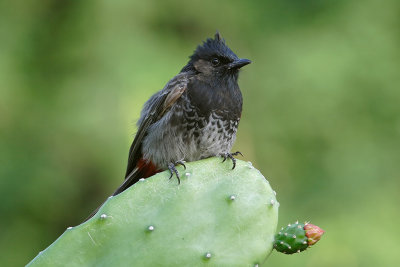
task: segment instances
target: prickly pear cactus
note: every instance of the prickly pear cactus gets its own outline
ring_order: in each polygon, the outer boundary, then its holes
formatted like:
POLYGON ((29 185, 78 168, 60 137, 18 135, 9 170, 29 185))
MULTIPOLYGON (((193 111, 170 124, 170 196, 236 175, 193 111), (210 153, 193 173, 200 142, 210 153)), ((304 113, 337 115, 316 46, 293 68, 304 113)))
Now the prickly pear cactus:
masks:
POLYGON ((324 232, 322 229, 315 225, 307 223, 304 224, 297 222, 293 224, 290 224, 284 228, 283 227, 275 237, 274 248, 278 251, 287 254, 299 253, 304 250, 313 245, 319 241, 324 232))
POLYGON ((169 172, 164 172, 139 182, 121 194, 108 200, 93 218, 77 227, 71 227, 51 245, 30 262, 28 266, 253 266, 263 263, 272 250, 278 215, 278 203, 268 182, 259 171, 253 168, 251 164, 238 160, 236 168, 232 170, 232 161, 221 163, 221 158, 213 158, 186 164, 187 168, 178 167, 181 177, 181 185, 175 178, 168 180, 169 172))

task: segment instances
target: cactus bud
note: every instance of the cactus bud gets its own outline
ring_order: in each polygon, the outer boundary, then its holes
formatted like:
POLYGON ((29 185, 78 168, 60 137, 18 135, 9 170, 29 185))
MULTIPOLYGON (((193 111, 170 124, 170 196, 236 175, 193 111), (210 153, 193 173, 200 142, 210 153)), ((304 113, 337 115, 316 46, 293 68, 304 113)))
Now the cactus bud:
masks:
POLYGON ((324 233, 324 230, 317 226, 312 224, 307 224, 304 226, 305 234, 308 239, 308 245, 311 246, 318 242, 324 233))
POLYGON ((303 251, 314 244, 319 241, 324 232, 322 229, 317 226, 308 223, 304 224, 296 222, 297 223, 291 224, 281 230, 275 237, 274 248, 278 251, 287 254, 291 254, 303 251))

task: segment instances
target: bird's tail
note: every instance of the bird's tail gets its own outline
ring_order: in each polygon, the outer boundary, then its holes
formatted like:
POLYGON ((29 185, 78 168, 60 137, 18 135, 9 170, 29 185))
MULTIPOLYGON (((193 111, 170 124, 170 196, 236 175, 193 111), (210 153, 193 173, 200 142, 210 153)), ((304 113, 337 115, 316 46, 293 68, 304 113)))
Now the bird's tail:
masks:
MULTIPOLYGON (((139 160, 136 166, 127 176, 124 181, 115 191, 111 196, 115 196, 119 194, 124 191, 142 178, 147 178, 161 171, 155 167, 155 165, 148 161, 142 159, 140 160, 139 160)), ((93 217, 103 205, 106 202, 103 202, 99 207, 90 214, 85 220, 86 221, 93 217)))

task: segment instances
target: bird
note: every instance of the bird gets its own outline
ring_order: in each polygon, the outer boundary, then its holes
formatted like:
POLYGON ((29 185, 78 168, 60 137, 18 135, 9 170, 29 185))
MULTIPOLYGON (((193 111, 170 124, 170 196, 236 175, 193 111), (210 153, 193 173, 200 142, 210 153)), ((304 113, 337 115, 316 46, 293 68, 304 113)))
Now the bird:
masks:
POLYGON ((174 174, 180 184, 180 177, 176 166, 181 165, 186 168, 185 163, 215 156, 222 156, 224 161, 228 159, 232 160, 234 169, 236 165, 236 160, 234 156, 243 155, 238 151, 234 153, 230 152, 235 140, 238 127, 242 112, 243 99, 238 83, 239 70, 252 62, 248 59, 240 58, 228 47, 218 30, 213 38, 208 38, 195 49, 188 62, 177 75, 167 82, 164 88, 151 96, 144 105, 137 123, 138 129, 130 148, 127 167, 124 181, 112 195, 118 195, 142 178, 147 178, 161 171, 169 170, 172 178, 174 174))

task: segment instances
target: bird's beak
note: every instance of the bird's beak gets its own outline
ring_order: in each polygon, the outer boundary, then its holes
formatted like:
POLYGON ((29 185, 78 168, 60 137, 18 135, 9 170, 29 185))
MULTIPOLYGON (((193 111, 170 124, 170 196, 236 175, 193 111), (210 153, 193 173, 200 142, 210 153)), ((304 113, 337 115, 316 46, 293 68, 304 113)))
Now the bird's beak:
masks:
POLYGON ((238 59, 236 60, 229 64, 228 70, 229 69, 240 69, 242 67, 251 63, 251 60, 247 59, 238 59))

